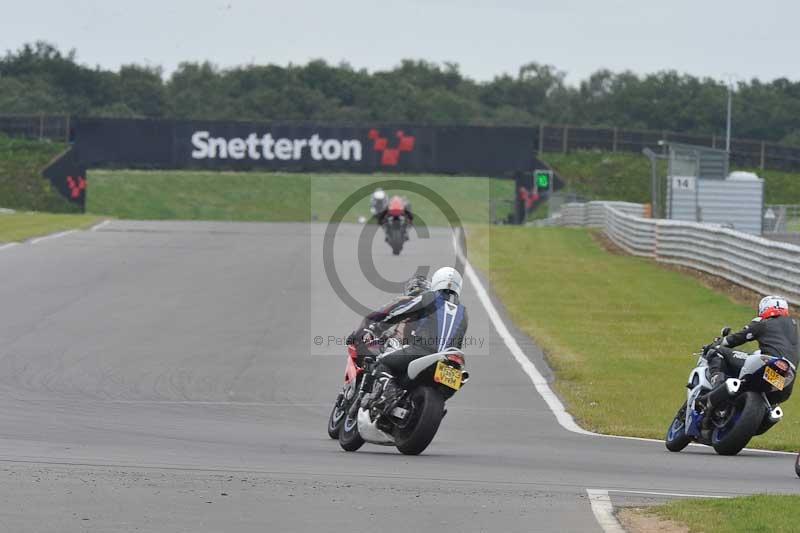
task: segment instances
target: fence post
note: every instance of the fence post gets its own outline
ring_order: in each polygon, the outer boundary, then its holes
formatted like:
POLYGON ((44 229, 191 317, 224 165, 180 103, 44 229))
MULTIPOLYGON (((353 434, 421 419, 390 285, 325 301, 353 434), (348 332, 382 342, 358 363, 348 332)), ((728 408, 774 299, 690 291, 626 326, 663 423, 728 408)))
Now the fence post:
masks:
POLYGON ((562 131, 562 151, 563 153, 567 153, 568 149, 568 131, 569 127, 568 125, 564 125, 562 131))
POLYGON ((615 126, 613 129, 613 139, 612 152, 617 152, 618 136, 618 128, 615 126))
POLYGON ((761 141, 760 160, 760 169, 764 171, 765 165, 765 141, 761 141))
POLYGON ((66 115, 65 118, 65 133, 64 131, 65 144, 69 144, 70 136, 70 115, 66 115))
POLYGON ((716 149, 716 134, 712 134, 712 138, 711 147, 715 149, 716 149))
POLYGON ((541 154, 543 153, 544 143, 544 135, 545 125, 540 123, 539 128, 539 134, 538 153, 541 154))

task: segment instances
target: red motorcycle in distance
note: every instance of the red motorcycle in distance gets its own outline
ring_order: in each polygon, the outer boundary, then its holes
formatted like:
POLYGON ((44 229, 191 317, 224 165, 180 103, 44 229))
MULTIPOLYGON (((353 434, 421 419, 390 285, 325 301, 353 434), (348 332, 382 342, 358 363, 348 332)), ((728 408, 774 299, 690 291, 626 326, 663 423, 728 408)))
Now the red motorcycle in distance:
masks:
POLYGON ((391 247, 394 255, 399 255, 402 250, 404 244, 408 239, 408 225, 412 222, 413 218, 411 214, 410 206, 406 200, 396 195, 390 198, 387 209, 383 218, 383 225, 385 233, 385 240, 391 247))
POLYGON ((338 439, 340 430, 344 421, 345 416, 353 401, 360 386, 361 381, 363 378, 364 368, 358 365, 358 356, 356 346, 352 345, 348 345, 348 355, 346 364, 344 385, 342 390, 337 397, 329 417, 327 433, 331 439, 338 439))

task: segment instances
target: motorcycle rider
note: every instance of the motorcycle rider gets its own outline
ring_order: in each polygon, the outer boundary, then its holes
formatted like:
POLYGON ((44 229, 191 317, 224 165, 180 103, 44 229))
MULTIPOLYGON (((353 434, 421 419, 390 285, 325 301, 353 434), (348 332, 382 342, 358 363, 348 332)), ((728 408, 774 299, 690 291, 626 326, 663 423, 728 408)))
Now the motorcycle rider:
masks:
POLYGON ((402 341, 404 347, 384 354, 379 358, 375 372, 382 390, 380 401, 385 411, 390 410, 404 390, 399 382, 405 375, 409 364, 417 358, 452 347, 461 348, 468 324, 466 308, 459 301, 463 281, 460 273, 451 267, 442 267, 433 274, 429 291, 420 294, 404 305, 394 307, 382 320, 370 327, 377 333, 403 321, 407 324, 405 331, 409 333, 402 341))
MULTIPOLYGON (((387 304, 367 315, 356 330, 349 335, 346 341, 347 345, 360 343, 360 347, 368 348, 359 350, 359 356, 371 354, 370 345, 386 332, 386 327, 381 333, 377 333, 375 324, 381 322, 397 308, 404 307, 416 297, 429 290, 431 284, 425 276, 417 275, 409 279, 404 286, 404 295, 395 298, 387 304)), ((409 333, 407 329, 407 320, 397 323, 391 336, 385 343, 396 348, 402 346, 402 339, 407 338, 409 333), (396 344, 391 341, 396 340, 400 342, 396 344)))
POLYGON ((370 212, 376 219, 380 221, 388 206, 388 200, 385 191, 381 188, 376 188, 372 195, 370 202, 370 212))
MULTIPOLYGON (((758 309, 759 316, 755 318, 740 331, 720 338, 708 348, 706 356, 708 363, 710 381, 713 386, 721 385, 728 376, 738 376, 745 360, 735 356, 731 349, 751 341, 757 341, 762 354, 775 357, 784 357, 796 367, 798 363, 798 322, 789 316, 789 306, 785 298, 778 296, 766 296, 760 301, 758 309)), ((768 398, 772 404, 785 402, 791 394, 794 382, 781 391, 768 394, 768 398)))

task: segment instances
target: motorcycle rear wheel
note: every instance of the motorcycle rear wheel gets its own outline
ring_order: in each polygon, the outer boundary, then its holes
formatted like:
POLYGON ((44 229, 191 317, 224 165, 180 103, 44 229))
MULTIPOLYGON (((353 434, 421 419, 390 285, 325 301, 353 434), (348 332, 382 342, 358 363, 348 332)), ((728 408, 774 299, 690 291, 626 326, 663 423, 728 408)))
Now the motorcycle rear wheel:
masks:
POLYGON ((679 452, 685 448, 692 440, 692 438, 686 434, 685 420, 686 410, 686 404, 684 404, 678 411, 671 424, 667 432, 665 439, 665 445, 668 450, 672 452, 679 452))
POLYGON ((422 386, 412 391, 410 399, 412 407, 409 416, 413 417, 408 426, 397 430, 395 434, 395 445, 400 452, 406 455, 418 455, 423 452, 435 437, 444 414, 445 400, 438 391, 429 386, 422 386))
POLYGON ((755 392, 749 391, 737 398, 734 405, 737 410, 732 417, 739 417, 734 421, 721 428, 713 428, 711 439, 713 448, 720 455, 737 455, 757 432, 766 413, 765 405, 760 395, 755 392))

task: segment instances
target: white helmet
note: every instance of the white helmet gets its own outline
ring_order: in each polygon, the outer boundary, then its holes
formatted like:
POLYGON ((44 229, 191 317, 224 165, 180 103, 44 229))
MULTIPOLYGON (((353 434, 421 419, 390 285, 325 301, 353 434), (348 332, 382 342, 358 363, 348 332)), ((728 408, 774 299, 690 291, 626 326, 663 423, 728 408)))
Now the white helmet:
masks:
POLYGON ((442 267, 434 273, 431 279, 430 291, 449 290, 460 296, 460 294, 462 287, 462 276, 458 271, 451 267, 442 267))
POLYGON ((788 303, 784 297, 772 295, 774 296, 766 296, 760 301, 758 310, 760 318, 768 318, 774 316, 787 316, 789 312, 789 308, 788 303))
POLYGON ((374 200, 385 200, 386 196, 386 192, 379 188, 374 191, 374 192, 372 196, 374 200))

